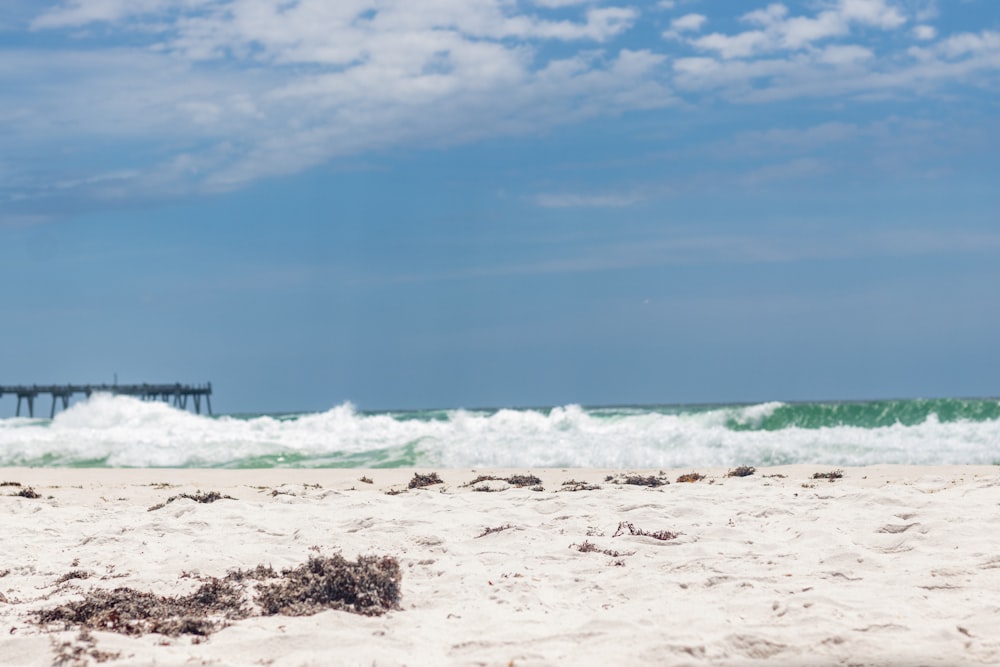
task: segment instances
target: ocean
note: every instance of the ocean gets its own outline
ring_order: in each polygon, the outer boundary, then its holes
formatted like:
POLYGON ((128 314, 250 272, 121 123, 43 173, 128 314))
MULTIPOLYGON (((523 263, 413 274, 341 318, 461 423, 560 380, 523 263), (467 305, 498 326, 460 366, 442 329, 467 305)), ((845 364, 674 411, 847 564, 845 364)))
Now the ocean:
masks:
POLYGON ((346 404, 318 413, 222 415, 210 417, 180 410, 160 402, 146 402, 126 396, 96 395, 56 414, 54 419, 0 418, 0 466, 85 467, 207 467, 216 468, 345 467, 540 468, 544 467, 667 468, 808 463, 848 466, 874 464, 1000 464, 1000 399, 925 399, 854 402, 770 403, 742 405, 580 407, 576 405, 543 408, 459 409, 365 412, 346 404))

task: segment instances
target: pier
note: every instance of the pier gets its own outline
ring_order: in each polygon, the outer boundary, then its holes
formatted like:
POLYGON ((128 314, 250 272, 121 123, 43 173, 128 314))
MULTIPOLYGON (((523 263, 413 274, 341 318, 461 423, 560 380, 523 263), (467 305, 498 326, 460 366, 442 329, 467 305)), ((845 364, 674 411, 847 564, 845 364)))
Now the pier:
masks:
POLYGON ((22 402, 26 403, 29 417, 34 417, 34 401, 40 395, 52 395, 50 418, 54 417, 58 401, 66 409, 72 396, 78 394, 89 397, 94 393, 105 393, 138 397, 142 400, 159 400, 172 403, 176 408, 187 409, 188 399, 192 399, 194 410, 197 414, 201 414, 201 403, 204 398, 208 415, 212 414, 210 398, 213 389, 210 382, 203 385, 165 384, 135 384, 127 385, 111 384, 57 385, 32 385, 0 386, 0 397, 9 394, 17 396, 17 405, 16 416, 21 416, 22 402))

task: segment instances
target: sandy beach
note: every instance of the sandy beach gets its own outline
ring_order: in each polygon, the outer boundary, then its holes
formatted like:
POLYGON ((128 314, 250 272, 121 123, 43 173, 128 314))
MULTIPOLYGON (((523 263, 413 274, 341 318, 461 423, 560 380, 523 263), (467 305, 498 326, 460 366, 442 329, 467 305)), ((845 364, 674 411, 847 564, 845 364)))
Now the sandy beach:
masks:
POLYGON ((761 469, 746 477, 729 477, 727 469, 701 469, 698 482, 677 482, 688 470, 382 470, 0 469, 0 664, 7 665, 390 665, 553 665, 574 664, 717 665, 981 665, 1000 664, 1000 469, 989 466, 878 466, 843 469, 842 478, 813 477, 834 468, 799 465, 761 469), (122 633, 63 621, 42 622, 45 610, 59 609, 97 590, 129 589, 165 596, 188 596, 209 580, 264 565, 277 573, 338 552, 350 562, 361 556, 391 557, 399 565, 400 597, 387 612, 367 615, 332 609, 309 615, 264 612, 253 596, 266 581, 244 582, 248 611, 240 618, 217 617, 217 630, 207 634, 122 633), (408 489, 415 475, 438 473, 441 483, 408 489))

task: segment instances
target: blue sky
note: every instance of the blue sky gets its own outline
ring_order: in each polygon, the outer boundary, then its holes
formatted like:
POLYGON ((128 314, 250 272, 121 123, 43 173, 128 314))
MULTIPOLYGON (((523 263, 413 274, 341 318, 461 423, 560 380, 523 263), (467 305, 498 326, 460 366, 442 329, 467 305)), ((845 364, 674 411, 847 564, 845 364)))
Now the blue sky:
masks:
POLYGON ((599 0, 340 0, 7 0, 0 8, 0 270, 5 290, 0 348, 0 384, 28 382, 213 381, 219 411, 322 410, 349 399, 361 408, 740 401, 999 394, 1000 360, 1000 9, 993 0, 884 0, 607 2, 599 0))

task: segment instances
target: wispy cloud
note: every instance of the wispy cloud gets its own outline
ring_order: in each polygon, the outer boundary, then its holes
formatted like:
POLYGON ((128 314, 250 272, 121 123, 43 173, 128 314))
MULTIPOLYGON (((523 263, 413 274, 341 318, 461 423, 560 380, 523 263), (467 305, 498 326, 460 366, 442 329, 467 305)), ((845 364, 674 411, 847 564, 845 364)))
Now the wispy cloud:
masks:
MULTIPOLYGON (((0 175, 0 204, 64 197, 107 199, 225 191, 264 178, 295 173, 346 156, 400 147, 447 146, 493 137, 531 134, 589 119, 681 105, 691 108, 723 102, 764 103, 797 98, 920 95, 964 85, 977 85, 1000 72, 1000 34, 992 29, 944 34, 936 23, 938 4, 923 0, 831 0, 799 10, 777 2, 741 4, 735 23, 709 3, 663 2, 647 9, 614 0, 538 0, 531 2, 440 0, 436 3, 298 0, 62 0, 26 16, 24 3, 16 3, 19 25, 30 25, 41 45, 0 48, 0 154, 19 168, 0 175), (645 20, 668 26, 669 39, 645 41, 636 36, 645 20), (128 174, 128 187, 117 187, 105 174, 128 174)), ((649 196, 641 189, 621 194, 545 194, 535 198, 541 206, 626 206, 649 196)))

